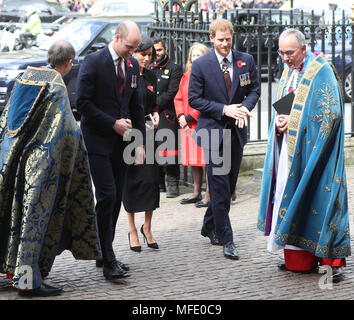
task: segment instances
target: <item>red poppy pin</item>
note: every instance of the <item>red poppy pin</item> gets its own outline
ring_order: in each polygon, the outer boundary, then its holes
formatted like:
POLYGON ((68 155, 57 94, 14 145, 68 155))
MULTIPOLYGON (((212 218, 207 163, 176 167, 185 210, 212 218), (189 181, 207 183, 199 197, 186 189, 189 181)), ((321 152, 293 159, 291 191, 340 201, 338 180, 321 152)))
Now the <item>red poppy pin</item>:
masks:
POLYGON ((154 90, 153 86, 149 85, 147 87, 149 91, 153 92, 154 90))
POLYGON ((132 64, 130 60, 127 60, 127 67, 132 67, 132 64))
POLYGON ((238 60, 237 63, 237 67, 240 68, 241 68, 246 65, 246 63, 240 60, 238 60))

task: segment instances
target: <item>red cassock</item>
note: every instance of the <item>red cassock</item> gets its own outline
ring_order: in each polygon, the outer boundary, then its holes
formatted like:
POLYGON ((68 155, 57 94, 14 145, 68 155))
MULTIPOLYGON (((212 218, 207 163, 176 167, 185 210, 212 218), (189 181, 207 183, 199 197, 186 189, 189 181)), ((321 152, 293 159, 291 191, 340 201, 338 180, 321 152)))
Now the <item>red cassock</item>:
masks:
POLYGON ((180 82, 179 89, 174 99, 174 103, 175 107, 176 115, 184 114, 185 118, 188 115, 192 117, 194 121, 188 122, 188 125, 190 129, 188 133, 185 129, 180 129, 181 135, 182 165, 187 166, 205 166, 204 156, 203 149, 196 144, 194 138, 193 140, 192 134, 197 126, 197 122, 199 114, 199 111, 191 107, 188 103, 188 89, 190 76, 190 72, 183 74, 180 82))
POLYGON ((284 255, 286 268, 290 270, 297 271, 305 271, 309 270, 313 268, 316 262, 320 262, 320 265, 325 265, 333 267, 346 267, 346 258, 319 258, 314 255, 314 253, 308 251, 302 250, 298 250, 284 249, 284 255))

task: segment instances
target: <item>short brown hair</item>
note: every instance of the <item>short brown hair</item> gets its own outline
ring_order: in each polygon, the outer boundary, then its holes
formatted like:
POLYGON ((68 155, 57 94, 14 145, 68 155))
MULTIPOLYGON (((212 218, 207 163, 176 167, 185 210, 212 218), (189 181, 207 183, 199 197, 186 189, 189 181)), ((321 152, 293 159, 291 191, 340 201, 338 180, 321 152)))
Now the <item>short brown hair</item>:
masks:
POLYGON ((136 30, 140 35, 140 29, 138 25, 133 21, 129 20, 126 20, 122 22, 118 24, 118 25, 115 32, 116 35, 119 34, 121 39, 125 39, 129 36, 131 31, 136 30))
POLYGON ((233 26, 231 22, 225 19, 219 18, 221 19, 217 19, 212 22, 209 27, 209 31, 211 36, 215 37, 217 31, 225 31, 229 30, 232 35, 234 33, 233 26))
POLYGON ((123 22, 121 23, 117 26, 115 34, 119 34, 121 39, 126 39, 129 33, 129 30, 126 24, 126 23, 123 22))

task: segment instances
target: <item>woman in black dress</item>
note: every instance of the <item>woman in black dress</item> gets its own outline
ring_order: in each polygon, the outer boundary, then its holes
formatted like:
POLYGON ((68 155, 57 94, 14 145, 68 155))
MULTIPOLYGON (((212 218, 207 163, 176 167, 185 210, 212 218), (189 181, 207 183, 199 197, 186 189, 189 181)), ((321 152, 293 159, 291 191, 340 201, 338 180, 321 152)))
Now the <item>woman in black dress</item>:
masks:
MULTIPOLYGON (((141 251, 137 229, 135 225, 135 212, 145 211, 145 220, 140 230, 149 248, 158 249, 158 246, 152 235, 151 228, 152 215, 154 210, 159 207, 160 196, 159 187, 159 178, 158 167, 153 158, 153 164, 148 164, 146 160, 143 165, 136 166, 132 165, 128 166, 126 180, 123 193, 123 204, 127 213, 129 225, 129 230, 128 237, 130 249, 136 252, 141 251)), ((141 78, 141 84, 146 123, 146 142, 154 141, 154 133, 159 121, 159 115, 157 111, 156 96, 157 79, 153 72, 146 68, 154 59, 155 54, 153 42, 150 38, 143 38, 133 56, 138 60, 141 78)), ((155 154, 155 144, 153 144, 154 150, 153 154, 155 154)), ((152 150, 146 150, 147 155, 152 150)), ((149 148, 149 143, 146 147, 149 148)))

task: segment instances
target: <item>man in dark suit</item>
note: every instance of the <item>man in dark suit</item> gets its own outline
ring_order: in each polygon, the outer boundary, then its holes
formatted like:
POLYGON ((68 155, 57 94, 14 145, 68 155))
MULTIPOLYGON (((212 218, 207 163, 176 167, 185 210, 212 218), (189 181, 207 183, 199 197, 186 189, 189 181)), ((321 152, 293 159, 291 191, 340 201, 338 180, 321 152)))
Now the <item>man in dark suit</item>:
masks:
MULTIPOLYGON (((175 138, 173 146, 168 145, 167 150, 161 150, 157 155, 158 164, 165 163, 159 167, 160 171, 160 191, 165 191, 165 174, 166 172, 167 184, 166 198, 173 198, 179 196, 179 186, 180 168, 178 162, 178 134, 179 124, 176 116, 174 104, 174 98, 179 88, 180 81, 183 74, 182 67, 171 60, 167 52, 167 47, 162 39, 158 38, 154 40, 154 46, 156 53, 156 62, 149 67, 157 77, 157 103, 160 119, 159 124, 157 129, 170 129, 175 138)), ((164 140, 161 144, 165 142, 164 140)))
MULTIPOLYGON (((138 62, 131 56, 141 41, 141 36, 139 28, 134 22, 124 21, 118 25, 114 38, 108 46, 94 53, 87 55, 81 66, 78 77, 77 86, 77 108, 82 113, 81 127, 89 156, 90 167, 95 188, 97 220, 103 259, 103 274, 108 279, 114 279, 128 276, 128 267, 122 263, 116 260, 112 245, 114 237, 116 224, 121 206, 122 190, 124 182, 125 162, 123 158, 123 150, 127 143, 122 139, 134 128, 140 130, 144 140, 145 134, 144 112, 140 90, 139 69, 138 62)), ((145 151, 143 146, 139 146, 136 150, 137 164, 142 163, 145 157, 145 151)))
POLYGON ((229 218, 230 200, 235 188, 243 154, 243 148, 247 141, 247 119, 259 98, 260 92, 256 67, 252 56, 232 49, 233 27, 231 23, 224 19, 215 19, 210 26, 210 37, 215 49, 197 59, 192 66, 189 87, 189 104, 194 108, 200 111, 195 137, 198 144, 203 147, 206 161, 206 168, 210 192, 210 203, 205 214, 201 234, 210 238, 212 245, 223 245, 224 257, 232 259, 238 259, 238 253, 233 241, 233 233, 229 218))

